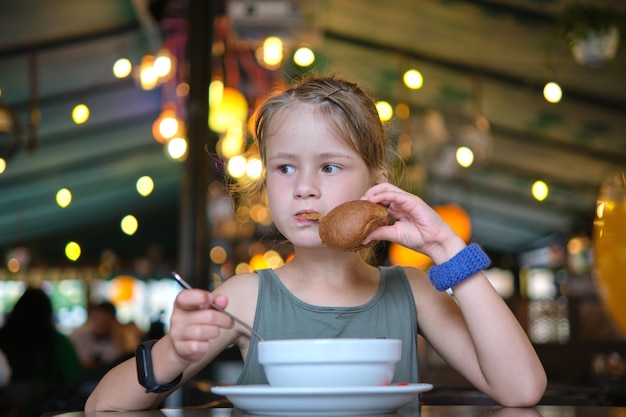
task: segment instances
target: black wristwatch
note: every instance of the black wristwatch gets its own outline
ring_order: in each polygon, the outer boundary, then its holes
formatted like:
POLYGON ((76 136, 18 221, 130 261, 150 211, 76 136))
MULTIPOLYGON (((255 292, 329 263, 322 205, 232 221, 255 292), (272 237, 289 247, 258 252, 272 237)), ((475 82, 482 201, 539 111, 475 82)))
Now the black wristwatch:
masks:
POLYGON ((150 340, 140 344, 136 349, 135 355, 137 368, 138 380, 141 385, 146 389, 146 393, 161 393, 166 392, 177 386, 180 382, 182 378, 182 373, 175 378, 174 380, 167 384, 160 385, 156 383, 153 372, 151 351, 152 347, 158 340, 150 340))

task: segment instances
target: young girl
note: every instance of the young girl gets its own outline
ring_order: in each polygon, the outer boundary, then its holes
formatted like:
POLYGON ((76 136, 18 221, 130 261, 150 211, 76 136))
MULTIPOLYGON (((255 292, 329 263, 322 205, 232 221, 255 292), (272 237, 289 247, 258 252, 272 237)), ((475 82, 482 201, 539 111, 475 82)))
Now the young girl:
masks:
POLYGON ((258 109, 255 127, 257 142, 265 170, 264 182, 270 209, 277 228, 293 246, 295 257, 280 268, 233 276, 212 292, 196 289, 183 291, 176 297, 169 333, 154 344, 138 348, 139 365, 151 360, 150 372, 137 368, 135 357, 112 369, 101 381, 88 400, 85 410, 137 410, 157 407, 171 391, 195 375, 231 344, 237 344, 246 362, 238 384, 268 383, 257 360, 257 338, 208 304, 214 302, 253 325, 265 339, 349 337, 379 337, 400 338, 403 342, 402 360, 393 381, 417 382, 417 332, 424 336, 435 350, 476 388, 504 406, 532 406, 540 400, 547 384, 544 369, 519 323, 482 272, 490 262, 477 244, 468 246, 423 200, 388 183, 386 135, 372 99, 355 84, 332 77, 310 77, 267 99, 258 109), (343 252, 328 248, 319 240, 318 223, 302 213, 325 214, 341 203, 362 198, 386 206, 393 223, 374 230, 362 243, 378 240, 392 241, 429 256, 435 265, 428 273, 411 267, 375 267, 364 261, 358 252, 343 252), (453 289, 454 298, 444 290, 453 289))

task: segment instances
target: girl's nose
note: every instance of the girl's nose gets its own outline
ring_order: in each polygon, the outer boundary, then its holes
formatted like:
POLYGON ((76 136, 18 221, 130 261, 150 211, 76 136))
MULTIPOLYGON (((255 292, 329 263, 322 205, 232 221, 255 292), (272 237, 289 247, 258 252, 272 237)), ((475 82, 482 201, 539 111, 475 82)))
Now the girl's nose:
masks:
POLYGON ((299 175, 294 188, 294 198, 314 198, 319 196, 320 194, 319 188, 316 181, 312 175, 301 174, 299 175))

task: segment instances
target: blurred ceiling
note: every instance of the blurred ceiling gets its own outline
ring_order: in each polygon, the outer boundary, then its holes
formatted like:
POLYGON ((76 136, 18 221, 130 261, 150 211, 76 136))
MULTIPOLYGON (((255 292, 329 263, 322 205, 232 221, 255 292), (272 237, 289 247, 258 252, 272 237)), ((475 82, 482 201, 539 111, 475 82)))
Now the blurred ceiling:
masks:
MULTIPOLYGON (((598 188, 611 172, 626 161, 626 58, 622 48, 614 61, 593 69, 577 64, 567 49, 550 37, 555 18, 564 5, 564 0, 469 0, 465 1, 357 0, 326 0, 302 3, 311 43, 318 57, 316 71, 338 73, 361 83, 375 98, 409 105, 413 118, 390 123, 395 136, 410 138, 409 187, 433 205, 456 203, 465 208, 472 218, 473 239, 492 251, 517 254, 591 228, 598 188), (449 132, 468 123, 476 113, 486 117, 491 127, 484 159, 467 169, 454 169, 436 162, 424 116, 428 110, 438 110, 449 132), (401 84, 401 74, 408 68, 418 68, 424 76, 424 88, 411 91, 401 84), (559 104, 548 104, 542 97, 543 85, 550 80, 559 81, 565 95, 559 104), (550 187, 549 197, 541 203, 531 198, 530 187, 535 180, 544 180, 550 187)), ((136 65, 144 54, 158 47, 153 24, 154 10, 166 3, 135 0, 23 0, 19 2, 3 2, 0 17, 0 104, 14 108, 25 139, 0 176, 0 250, 27 244, 46 257, 62 256, 62 242, 80 240, 84 250, 96 254, 108 247, 131 254, 155 241, 176 251, 182 165, 166 157, 162 146, 152 138, 152 124, 161 111, 162 91, 142 91, 133 79, 115 79, 110 68, 119 57, 127 57, 136 65), (118 233, 120 217, 132 213, 141 221, 138 233, 132 239, 118 233), (134 182, 142 175, 151 175, 156 189, 148 198, 138 196, 134 182), (72 108, 80 102, 90 106, 89 122, 76 126, 71 119, 72 108), (55 202, 56 191, 65 186, 72 191, 74 200, 68 208, 60 209, 55 202), (33 108, 41 115, 33 126, 30 121, 33 108)), ((623 10, 623 2, 604 0, 592 4, 610 4, 623 10)), ((7 134, 0 136, 0 150, 6 150, 7 134)))

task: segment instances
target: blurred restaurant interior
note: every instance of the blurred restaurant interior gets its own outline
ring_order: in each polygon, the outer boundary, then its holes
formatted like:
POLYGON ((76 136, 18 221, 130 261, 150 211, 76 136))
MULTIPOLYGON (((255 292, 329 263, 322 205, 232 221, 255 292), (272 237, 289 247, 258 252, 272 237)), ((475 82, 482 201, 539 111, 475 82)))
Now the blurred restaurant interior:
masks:
MULTIPOLYGON (((167 322, 174 298, 180 289, 169 273, 176 269, 195 286, 211 288, 238 272, 282 265, 291 254, 273 227, 265 204, 229 194, 228 184, 244 184, 259 173, 259 160, 245 155, 251 143, 247 122, 259 99, 273 87, 306 73, 335 73, 361 83, 376 100, 404 171, 400 185, 427 200, 466 240, 480 243, 493 259, 487 274, 523 324, 541 357, 554 390, 626 405, 626 304, 620 298, 626 295, 626 59, 624 44, 626 5, 622 0, 383 0, 22 0, 0 4, 0 326, 27 285, 42 286, 52 297, 59 329, 68 334, 86 320, 88 303, 109 299, 117 306, 119 319, 146 331, 154 320, 167 322), (608 34, 608 39, 575 44, 575 35, 588 20, 593 34, 608 34)), ((451 387, 465 386, 426 346, 422 374, 424 381, 451 387)), ((429 259, 383 243, 376 248, 379 262, 429 268, 429 259)), ((206 378, 230 381, 237 358, 224 357, 224 365, 206 378)))

